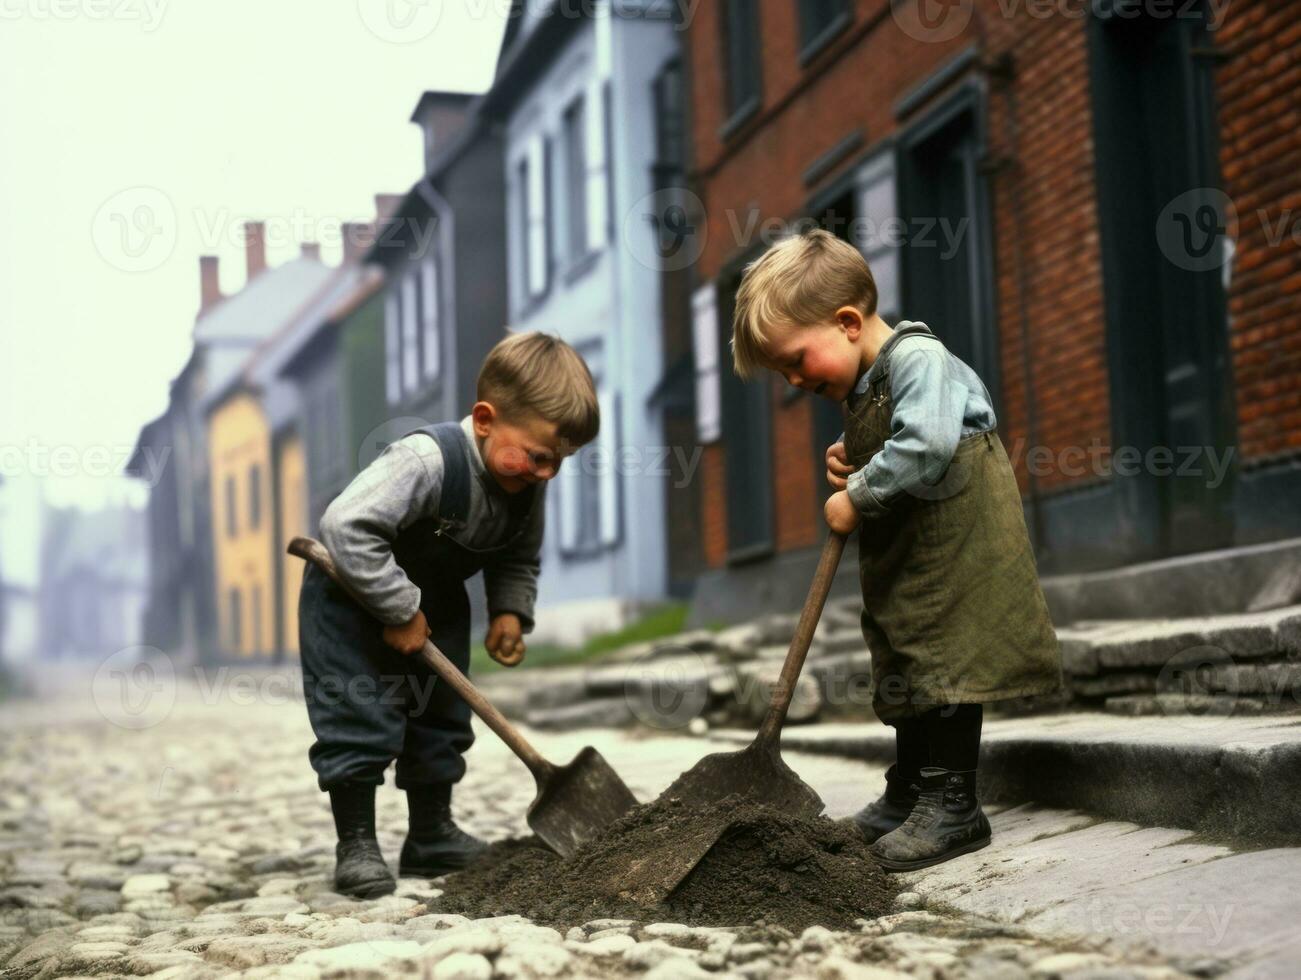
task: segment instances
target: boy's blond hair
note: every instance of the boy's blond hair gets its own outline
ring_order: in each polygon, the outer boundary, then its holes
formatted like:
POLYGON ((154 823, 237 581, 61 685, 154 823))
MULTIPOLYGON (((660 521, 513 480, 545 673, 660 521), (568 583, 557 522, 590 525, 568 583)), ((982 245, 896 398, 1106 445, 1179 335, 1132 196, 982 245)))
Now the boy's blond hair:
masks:
POLYGON ((491 403, 507 420, 516 421, 531 415, 556 424, 559 435, 578 446, 588 443, 598 435, 600 422, 598 400, 593 379, 587 365, 575 349, 557 336, 535 331, 510 335, 495 345, 484 360, 477 379, 477 399, 491 403))
POLYGON ((768 331, 771 327, 815 325, 830 320, 838 308, 848 305, 858 308, 866 318, 876 313, 878 293, 870 268, 857 248, 825 230, 815 229, 783 239, 746 267, 735 301, 732 346, 735 372, 746 379, 764 366, 768 331))

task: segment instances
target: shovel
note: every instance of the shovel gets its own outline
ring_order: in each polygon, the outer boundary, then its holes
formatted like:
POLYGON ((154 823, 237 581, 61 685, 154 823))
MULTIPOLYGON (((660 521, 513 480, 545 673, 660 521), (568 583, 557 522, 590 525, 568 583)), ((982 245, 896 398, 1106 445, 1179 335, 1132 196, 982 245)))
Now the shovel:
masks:
MULTIPOLYGON (((636 805, 636 798, 605 759, 591 746, 584 747, 567 766, 556 766, 545 759, 428 638, 419 655, 517 755, 534 776, 538 791, 526 814, 527 823, 536 835, 562 857, 568 857, 579 847, 636 805)), ((340 576, 331 555, 321 543, 308 537, 296 537, 288 544, 287 552, 314 564, 365 609, 366 605, 340 576)))
POLYGON ((793 816, 809 817, 818 815, 825 806, 819 795, 785 764, 780 755, 780 733, 815 630, 844 549, 845 536, 832 532, 827 540, 763 722, 754 741, 743 750, 707 755, 670 785, 661 798, 676 798, 687 805, 713 811, 703 820, 692 824, 661 850, 634 861, 610 882, 613 894, 654 905, 674 890, 724 833, 733 820, 730 808, 717 805, 731 795, 771 806, 793 816))

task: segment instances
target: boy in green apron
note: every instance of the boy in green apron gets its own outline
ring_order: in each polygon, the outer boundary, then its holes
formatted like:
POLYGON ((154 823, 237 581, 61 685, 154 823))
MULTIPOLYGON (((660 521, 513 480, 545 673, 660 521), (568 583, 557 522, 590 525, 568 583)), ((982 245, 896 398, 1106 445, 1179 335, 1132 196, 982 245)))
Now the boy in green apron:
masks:
POLYGON ((734 364, 743 378, 764 367, 781 373, 793 386, 846 404, 845 436, 827 451, 827 478, 834 490, 824 509, 830 529, 846 535, 859 526, 863 632, 872 655, 873 705, 878 718, 896 729, 897 760, 887 773, 885 793, 851 818, 883 868, 899 872, 929 866, 988 845, 992 831, 977 799, 976 782, 983 703, 1057 692, 1061 683, 1060 657, 1027 533, 1016 478, 1000 438, 990 396, 974 370, 948 351, 923 322, 901 321, 893 331, 877 313, 877 290, 869 267, 856 248, 824 230, 814 230, 777 244, 747 268, 736 299, 733 332, 734 364))

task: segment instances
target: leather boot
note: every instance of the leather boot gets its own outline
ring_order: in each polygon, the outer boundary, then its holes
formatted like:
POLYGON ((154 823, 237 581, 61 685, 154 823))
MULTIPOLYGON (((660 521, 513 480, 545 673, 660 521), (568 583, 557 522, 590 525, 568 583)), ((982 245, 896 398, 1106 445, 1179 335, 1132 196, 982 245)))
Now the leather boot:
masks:
POLYGON ((450 807, 451 783, 415 784, 407 787, 409 815, 409 831, 401 852, 399 871, 401 877, 434 878, 465 867, 483 854, 487 847, 486 843, 460 829, 453 820, 450 807))
POLYGON ((908 817, 917 801, 920 790, 919 781, 906 779, 899 775, 897 765, 891 765, 885 774, 886 784, 885 792, 876 800, 868 804, 851 817, 845 818, 845 822, 853 825, 868 844, 873 843, 885 834, 900 826, 908 817))
POLYGON ((375 784, 344 782, 329 789, 332 810, 339 840, 336 849, 335 890, 342 894, 362 898, 374 898, 395 892, 396 882, 383 859, 375 834, 375 784))
POLYGON ((884 869, 891 871, 909 871, 934 865, 987 846, 991 839, 990 824, 979 805, 976 794, 976 770, 956 771, 927 767, 921 770, 921 789, 917 802, 908 818, 897 828, 879 838, 870 848, 870 853, 884 869))

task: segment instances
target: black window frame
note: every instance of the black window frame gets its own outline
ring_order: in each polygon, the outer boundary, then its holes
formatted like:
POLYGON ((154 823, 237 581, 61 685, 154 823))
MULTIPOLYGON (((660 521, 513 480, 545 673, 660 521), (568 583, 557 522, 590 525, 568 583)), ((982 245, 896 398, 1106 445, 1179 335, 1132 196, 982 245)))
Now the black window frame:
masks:
POLYGON ((827 47, 852 21, 852 6, 849 0, 796 0, 801 42, 799 61, 801 66, 805 66, 827 47))
POLYGON ((578 265, 586 258, 590 250, 587 241, 587 186, 589 162, 586 151, 587 100, 581 92, 567 105, 562 114, 566 197, 567 259, 571 267, 578 265))
POLYGON ((724 99, 725 119, 719 136, 725 140, 735 134, 740 127, 758 111, 762 100, 762 66, 759 9, 758 0, 724 0, 718 5, 719 17, 719 55, 724 77, 724 99), (743 58, 744 75, 738 71, 738 64, 743 58))

